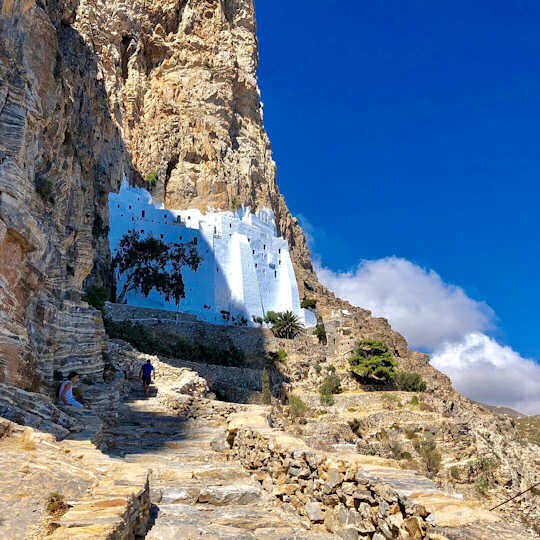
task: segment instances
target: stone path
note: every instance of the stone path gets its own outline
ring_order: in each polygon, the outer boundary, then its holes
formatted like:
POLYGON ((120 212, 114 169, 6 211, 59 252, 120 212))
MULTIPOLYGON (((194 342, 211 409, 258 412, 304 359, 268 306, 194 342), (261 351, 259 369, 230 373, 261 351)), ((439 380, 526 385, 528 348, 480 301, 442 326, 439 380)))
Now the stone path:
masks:
POLYGON ((322 540, 333 536, 305 529, 310 525, 294 513, 285 511, 240 465, 226 461, 225 456, 219 452, 225 443, 225 420, 231 410, 246 407, 207 400, 199 407, 200 401, 181 395, 182 413, 178 416, 168 413, 156 397, 147 399, 135 393, 135 397, 121 408, 119 426, 105 432, 104 439, 113 456, 120 457, 126 462, 151 469, 151 496, 153 520, 146 537, 150 540, 162 540, 202 538, 209 539, 258 539, 277 540, 310 538, 322 540))

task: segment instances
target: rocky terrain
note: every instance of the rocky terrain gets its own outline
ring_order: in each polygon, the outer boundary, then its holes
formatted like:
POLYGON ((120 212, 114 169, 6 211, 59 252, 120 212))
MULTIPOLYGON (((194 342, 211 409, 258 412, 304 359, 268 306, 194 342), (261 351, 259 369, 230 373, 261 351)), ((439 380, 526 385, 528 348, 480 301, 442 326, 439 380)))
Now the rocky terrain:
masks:
MULTIPOLYGON (((187 369, 151 357, 158 373, 150 397, 144 397, 134 375, 147 357, 120 342, 111 342, 109 350, 119 368, 107 383, 82 385, 82 400, 91 407, 83 411, 64 410, 73 420, 68 436, 59 441, 50 433, 3 420, 0 442, 2 467, 1 532, 8 538, 94 539, 99 538, 145 538, 160 540, 179 538, 311 539, 340 538, 429 538, 433 540, 468 538, 532 539, 535 535, 517 523, 509 523, 498 514, 483 509, 479 500, 463 501, 460 496, 445 493, 421 473, 400 467, 394 459, 363 455, 340 447, 323 449, 276 425, 288 418, 278 408, 215 401, 203 379, 187 369)), ((50 425, 60 418, 60 411, 51 404, 50 425)), ((13 403, 24 404, 24 391, 12 396, 13 403)))
POLYGON ((406 341, 382 319, 337 298, 317 281, 303 233, 278 190, 256 77, 258 55, 253 0, 6 0, 0 4, 0 402, 2 462, 1 529, 4 537, 106 538, 142 536, 171 539, 182 526, 187 538, 200 532, 214 538, 410 538, 530 538, 516 517, 539 522, 538 493, 533 491, 488 517, 483 510, 539 481, 539 449, 535 420, 499 416, 453 392, 448 378, 430 366, 428 356, 409 349, 406 341), (288 239, 302 296, 317 300, 317 312, 325 321, 328 342, 322 344, 311 334, 294 340, 276 340, 264 332, 226 339, 254 342, 261 349, 235 372, 177 359, 156 359, 159 393, 143 401, 130 380, 143 358, 125 343, 107 339, 101 313, 85 302, 85 292, 91 284, 111 286, 107 199, 110 190, 117 190, 124 175, 149 190, 168 207, 231 208, 239 204, 274 209, 280 233, 288 239), (377 339, 386 343, 402 369, 417 372, 427 381, 427 391, 416 397, 394 392, 369 392, 348 374, 347 357, 358 339, 377 339), (373 475, 367 479, 368 499, 354 498, 358 487, 337 465, 339 480, 325 492, 332 459, 351 451, 357 456, 350 467, 368 470, 376 461, 387 498, 375 489, 373 475), (52 400, 56 381, 74 368, 83 375, 82 393, 93 412, 82 414, 57 408, 52 400), (215 401, 211 392, 221 390, 228 399, 260 398, 258 380, 270 352, 287 351, 287 361, 273 367, 274 408, 215 401), (320 406, 318 390, 330 366, 337 371, 343 389, 331 406, 320 406), (299 419, 278 401, 282 390, 303 396, 308 411, 299 419), (433 498, 424 511, 405 502, 415 484, 433 498), (279 464, 275 452, 252 458, 245 449, 285 443, 279 464), (458 520, 436 523, 436 497, 442 507, 457 508, 458 520), (437 470, 426 462, 425 445, 434 445, 442 458, 437 470), (291 448, 317 453, 317 467, 308 466, 291 448), (455 496, 461 492, 476 501, 460 507, 455 496), (291 483, 291 468, 300 467, 303 476, 291 483), (248 414, 246 424, 232 418, 235 413, 248 414), (503 526, 497 518, 503 512, 509 525, 503 526))

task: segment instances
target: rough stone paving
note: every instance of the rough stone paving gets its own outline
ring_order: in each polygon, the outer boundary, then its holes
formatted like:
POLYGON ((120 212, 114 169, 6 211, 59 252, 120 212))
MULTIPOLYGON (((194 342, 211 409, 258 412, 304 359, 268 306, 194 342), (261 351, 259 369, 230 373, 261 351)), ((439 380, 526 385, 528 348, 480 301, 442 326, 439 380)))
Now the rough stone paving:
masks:
MULTIPOLYGON (((3 538, 97 539, 102 538, 147 538, 155 540, 186 538, 244 539, 407 538, 488 538, 515 539, 532 537, 504 524, 496 515, 441 493, 434 483, 415 472, 397 469, 387 459, 323 452, 308 447, 301 439, 269 426, 270 407, 226 403, 203 397, 209 393, 206 381, 185 368, 177 368, 152 359, 158 369, 157 388, 147 399, 136 382, 118 375, 113 382, 87 388, 87 398, 119 392, 127 397, 113 410, 107 410, 107 400, 95 402, 96 412, 68 411, 80 427, 60 443, 53 436, 3 420, 0 459, 3 471, 1 505, 3 538), (62 493, 69 508, 64 514, 45 513, 44 500, 55 492, 62 493), (95 413, 110 421, 104 424, 95 413)), ((137 362, 131 364, 129 354, 124 365, 130 378, 147 356, 137 354, 137 362)))

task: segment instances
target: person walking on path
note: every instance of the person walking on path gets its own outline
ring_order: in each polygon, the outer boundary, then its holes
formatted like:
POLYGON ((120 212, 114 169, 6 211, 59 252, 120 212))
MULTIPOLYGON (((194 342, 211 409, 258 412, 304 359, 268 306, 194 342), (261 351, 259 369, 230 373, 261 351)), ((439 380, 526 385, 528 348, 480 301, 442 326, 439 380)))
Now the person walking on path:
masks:
POLYGON ((79 374, 74 371, 69 373, 67 380, 62 383, 59 390, 60 403, 67 405, 82 408, 84 408, 84 405, 76 400, 73 396, 73 386, 78 382, 79 378, 79 374))
POLYGON ((139 378, 141 379, 144 391, 147 396, 149 395, 150 385, 152 378, 152 374, 155 369, 151 362, 149 358, 144 365, 143 363, 139 373, 139 378))

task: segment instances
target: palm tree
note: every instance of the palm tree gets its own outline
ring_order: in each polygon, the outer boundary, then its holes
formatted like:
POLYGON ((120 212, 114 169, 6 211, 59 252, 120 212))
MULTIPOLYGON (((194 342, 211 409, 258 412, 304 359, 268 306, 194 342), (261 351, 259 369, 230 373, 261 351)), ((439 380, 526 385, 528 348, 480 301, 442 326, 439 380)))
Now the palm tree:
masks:
POLYGON ((296 315, 291 311, 285 311, 285 312, 277 314, 277 317, 272 326, 272 330, 275 336, 281 338, 292 339, 302 332, 303 326, 296 315))

